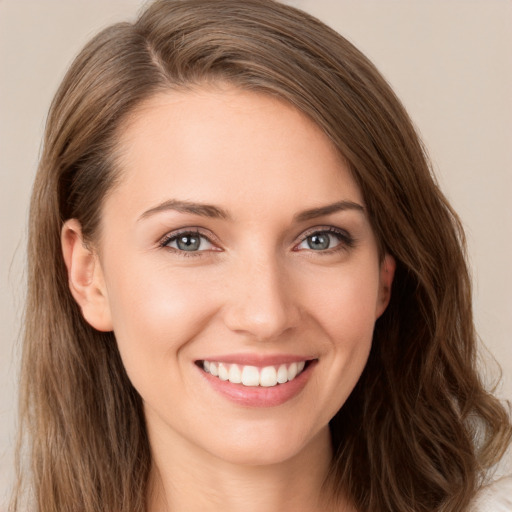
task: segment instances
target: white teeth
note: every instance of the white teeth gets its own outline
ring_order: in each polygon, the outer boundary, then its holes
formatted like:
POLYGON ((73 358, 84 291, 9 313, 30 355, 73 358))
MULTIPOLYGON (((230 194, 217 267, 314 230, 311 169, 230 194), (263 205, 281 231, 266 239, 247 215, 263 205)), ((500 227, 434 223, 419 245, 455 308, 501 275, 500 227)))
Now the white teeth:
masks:
POLYGON ((271 387, 277 385, 277 374, 276 369, 272 366, 264 367, 261 371, 259 382, 262 387, 271 387))
POLYGON ((279 384, 283 384, 292 380, 304 370, 305 366, 305 361, 289 363, 288 365, 284 364, 277 366, 268 366, 261 368, 254 366, 240 366, 236 364, 232 364, 219 362, 203 361, 203 367, 204 371, 224 381, 230 381, 231 383, 254 387, 258 386, 265 387, 273 387, 279 384))
POLYGON ((229 377, 228 370, 224 364, 223 363, 219 363, 218 366, 218 376, 221 380, 226 381, 227 381, 229 377))
POLYGON ((283 365, 280 365, 278 370, 277 373, 277 382, 283 384, 281 383, 286 383, 288 380, 288 371, 286 365, 282 364, 283 365))
POLYGON ((242 372, 241 379, 243 386, 259 386, 259 372, 257 367, 251 366, 244 366, 242 372))
POLYGON ((228 380, 232 383, 233 383, 237 384, 242 382, 242 374, 237 364, 232 364, 229 370, 229 378, 228 380))
POLYGON ((297 367, 297 363, 292 363, 288 369, 288 374, 289 380, 291 380, 296 377, 298 368, 297 367))

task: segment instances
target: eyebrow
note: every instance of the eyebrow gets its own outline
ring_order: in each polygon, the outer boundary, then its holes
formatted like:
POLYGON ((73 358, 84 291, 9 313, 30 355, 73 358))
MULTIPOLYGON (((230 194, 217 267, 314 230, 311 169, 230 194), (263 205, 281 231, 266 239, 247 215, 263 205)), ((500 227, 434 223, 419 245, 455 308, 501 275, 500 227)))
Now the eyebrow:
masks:
MULTIPOLYGON (((226 220, 233 218, 226 210, 213 205, 173 199, 169 199, 146 211, 140 216, 138 220, 147 218, 157 213, 169 210, 173 210, 182 213, 192 214, 210 218, 216 218, 226 220)), ((294 222, 302 222, 342 211, 353 210, 364 212, 365 208, 361 205, 352 201, 343 200, 335 203, 320 207, 309 209, 299 213, 294 216, 294 222)))
POLYGON ((361 205, 352 201, 343 200, 332 204, 316 208, 306 210, 296 215, 293 219, 297 222, 302 222, 313 219, 323 216, 328 215, 339 212, 349 210, 354 210, 359 211, 364 213, 365 208, 361 205))
POLYGON ((138 219, 141 220, 163 211, 172 210, 182 213, 187 213, 212 218, 217 218, 226 220, 232 217, 223 209, 213 205, 192 202, 180 200, 171 199, 165 201, 154 207, 144 212, 138 219))

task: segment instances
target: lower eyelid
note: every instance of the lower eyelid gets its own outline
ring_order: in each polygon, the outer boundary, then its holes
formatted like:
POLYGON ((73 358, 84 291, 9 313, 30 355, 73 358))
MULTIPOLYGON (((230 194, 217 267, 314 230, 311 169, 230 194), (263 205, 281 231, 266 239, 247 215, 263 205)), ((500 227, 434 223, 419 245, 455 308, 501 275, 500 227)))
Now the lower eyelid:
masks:
MULTIPOLYGON (((210 236, 193 229, 166 234, 158 243, 159 247, 172 251, 184 256, 198 256, 203 253, 212 252, 220 252, 222 251, 217 242, 213 241, 210 236), (185 235, 190 235, 197 236, 206 241, 209 247, 205 249, 200 249, 193 251, 188 251, 169 246, 170 243, 176 241, 179 237, 185 235)), ((356 241, 349 233, 341 230, 335 229, 320 228, 312 231, 302 236, 299 242, 294 246, 294 250, 300 251, 304 250, 321 254, 326 254, 333 252, 350 249, 355 245, 356 241), (316 234, 326 234, 334 237, 339 241, 336 245, 323 250, 315 250, 310 248, 298 249, 298 246, 304 243, 307 239, 316 234)))
POLYGON ((341 230, 324 228, 325 229, 320 228, 309 232, 302 236, 300 240, 295 247, 305 242, 310 237, 317 234, 325 234, 330 235, 336 238, 339 243, 334 247, 327 249, 323 251, 313 251, 316 252, 326 252, 332 249, 336 249, 340 245, 344 245, 346 249, 352 247, 355 243, 355 239, 348 233, 341 230))
POLYGON ((210 237, 198 231, 190 230, 185 230, 175 233, 171 233, 164 236, 158 243, 159 246, 163 248, 173 249, 177 252, 188 252, 193 253, 204 252, 209 250, 213 250, 217 245, 212 241, 210 237), (169 247, 169 244, 178 240, 180 236, 186 236, 184 235, 196 236, 207 242, 211 247, 204 249, 196 251, 183 251, 177 248, 169 247))

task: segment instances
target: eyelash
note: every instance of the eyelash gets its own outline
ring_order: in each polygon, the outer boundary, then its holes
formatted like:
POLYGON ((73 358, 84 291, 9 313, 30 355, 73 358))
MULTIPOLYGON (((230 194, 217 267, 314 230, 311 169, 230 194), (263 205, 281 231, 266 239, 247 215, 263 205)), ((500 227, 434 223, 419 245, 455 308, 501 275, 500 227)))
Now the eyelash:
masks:
POLYGON ((184 229, 180 231, 170 233, 164 236, 159 243, 159 247, 166 249, 180 256, 185 257, 200 257, 204 256, 204 253, 210 251, 186 251, 173 248, 167 246, 172 242, 177 240, 181 236, 186 235, 199 237, 204 239, 208 241, 212 246, 217 244, 211 240, 212 236, 204 233, 198 229, 190 228, 188 229, 184 229))
MULTIPOLYGON (((355 246, 356 240, 346 231, 330 226, 319 226, 304 233, 294 247, 294 252, 301 252, 296 247, 304 242, 310 237, 314 235, 330 234, 338 238, 340 243, 334 247, 323 250, 316 251, 309 249, 310 253, 315 253, 319 255, 326 255, 347 250, 355 246)), ((160 248, 163 248, 178 254, 183 257, 204 257, 206 253, 211 252, 210 250, 188 251, 176 249, 168 246, 171 242, 176 241, 179 237, 184 235, 195 236, 205 239, 212 245, 216 245, 216 242, 211 239, 211 235, 208 235, 198 229, 190 228, 175 232, 170 233, 164 236, 158 244, 160 248)))
MULTIPOLYGON (((314 251, 313 249, 309 249, 310 252, 322 256, 345 251, 354 247, 356 242, 356 240, 347 231, 330 226, 320 226, 308 231, 302 235, 300 241, 295 245, 297 246, 303 243, 311 236, 316 235, 328 234, 333 235, 338 239, 340 243, 334 247, 319 251, 314 251)), ((300 250, 294 249, 298 252, 300 250)))

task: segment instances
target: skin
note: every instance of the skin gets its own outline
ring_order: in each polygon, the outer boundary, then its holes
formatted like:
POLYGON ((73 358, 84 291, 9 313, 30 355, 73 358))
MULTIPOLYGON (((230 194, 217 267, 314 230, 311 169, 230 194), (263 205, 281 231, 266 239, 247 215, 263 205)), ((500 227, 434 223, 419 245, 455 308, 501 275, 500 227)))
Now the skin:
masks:
MULTIPOLYGON (((322 510, 327 495, 322 488, 332 456, 328 424, 355 386, 368 358, 375 321, 388 305, 394 269, 392 256, 379 257, 377 243, 364 209, 363 197, 346 164, 320 129, 296 109, 276 99, 227 87, 205 88, 192 91, 161 93, 142 104, 124 127, 119 139, 121 180, 105 200, 100 237, 92 246, 83 243, 79 221, 69 219, 62 231, 63 252, 69 273, 70 287, 87 321, 98 330, 113 330, 130 379, 143 399, 154 464, 148 510, 299 511, 322 510), (249 407, 229 400, 208 385, 195 361, 234 353, 257 355, 292 354, 317 361, 301 393, 279 406, 249 407), (163 247, 165 237, 187 229, 204 235, 199 251, 184 253, 174 241, 163 247), (161 207, 169 199, 213 205, 226 215, 213 217, 161 207), (337 229, 343 236, 330 233, 328 250, 311 249, 307 237, 327 229, 337 229), (360 205, 299 220, 301 212, 341 202, 360 205)), ((339 510, 352 510, 347 503, 341 503, 339 510)))

